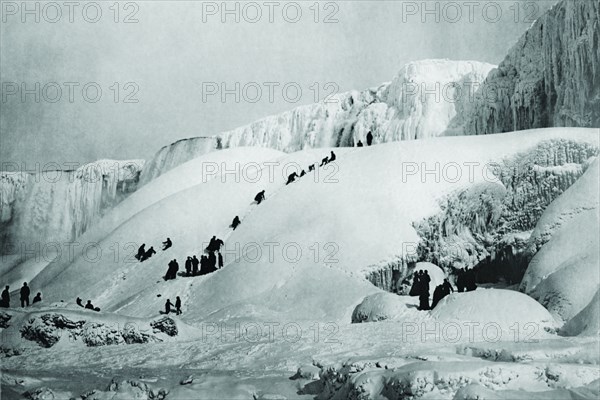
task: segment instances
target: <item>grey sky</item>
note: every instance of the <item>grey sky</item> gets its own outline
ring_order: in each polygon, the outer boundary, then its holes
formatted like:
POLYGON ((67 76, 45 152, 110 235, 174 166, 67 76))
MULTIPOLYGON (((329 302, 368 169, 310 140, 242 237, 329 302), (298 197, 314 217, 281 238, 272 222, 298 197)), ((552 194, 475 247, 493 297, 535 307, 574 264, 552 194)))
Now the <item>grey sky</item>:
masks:
MULTIPOLYGON (((315 22, 315 1, 298 2, 302 14, 297 23, 287 22, 295 17, 295 7, 289 4, 284 19, 282 2, 272 10, 274 22, 269 22, 269 5, 257 0, 262 16, 257 23, 249 23, 256 15, 256 8, 238 2, 240 23, 234 22, 234 15, 228 15, 225 24, 219 9, 216 15, 207 15, 213 5, 221 9, 222 2, 165 1, 120 3, 117 24, 111 2, 99 2, 102 14, 97 23, 85 21, 82 3, 72 11, 73 23, 69 22, 69 9, 60 2, 62 17, 55 23, 47 22, 57 18, 56 10, 40 4, 39 23, 34 22, 35 14, 22 15, 21 2, 2 1, 0 79, 2 83, 2 97, 0 105, 0 158, 2 162, 47 163, 86 162, 101 158, 148 158, 161 147, 181 138, 210 135, 248 123, 259 118, 315 101, 315 82, 321 98, 332 90, 325 90, 324 85, 333 81, 338 92, 371 87, 390 80, 405 62, 427 58, 443 58, 500 63, 508 49, 531 24, 530 16, 538 16, 556 1, 525 1, 527 0, 468 2, 351 1, 319 2, 319 22, 315 22), (218 95, 203 101, 203 82, 226 83, 229 88, 255 81, 262 89, 262 96, 254 103, 241 99, 238 104, 230 94, 223 103, 218 95), (296 82, 302 90, 302 97, 296 104, 285 100, 281 88, 284 84, 296 82), (39 85, 40 102, 31 94, 22 99, 21 83, 35 90, 36 81, 39 85), (271 102, 264 82, 279 82, 271 102), (89 87, 87 100, 81 95, 82 86, 91 81, 98 85, 89 87), (95 86, 102 89, 102 98, 94 104, 95 86), (423 5, 440 12, 423 16, 423 5), (123 23, 123 19, 133 13, 137 23, 123 23), (69 100, 69 82, 75 82, 73 100, 69 100), (324 23, 323 19, 331 13, 338 23, 324 23), (502 14, 493 22, 497 5, 501 5, 502 14), (57 93, 53 81, 61 88, 61 97, 54 103, 57 93), (140 89, 128 99, 137 99, 138 103, 124 103, 136 88, 140 89), (115 103, 116 83, 120 89, 115 103), (469 22, 469 6, 473 13, 469 22)), ((86 8, 85 18, 95 19, 95 9, 86 8)), ((27 2, 32 10, 37 2, 27 2)), ((227 2, 232 10, 236 3, 227 2)))

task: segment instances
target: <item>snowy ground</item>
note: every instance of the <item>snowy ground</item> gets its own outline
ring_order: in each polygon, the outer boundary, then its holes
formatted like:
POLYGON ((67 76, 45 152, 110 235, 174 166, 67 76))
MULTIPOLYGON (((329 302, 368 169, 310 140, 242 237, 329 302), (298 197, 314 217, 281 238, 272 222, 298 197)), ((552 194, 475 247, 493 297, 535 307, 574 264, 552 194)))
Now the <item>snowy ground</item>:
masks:
MULTIPOLYGON (((364 148, 336 148, 337 163, 310 173, 291 185, 284 185, 295 164, 303 168, 329 154, 329 149, 307 150, 286 155, 270 149, 240 148, 211 153, 178 166, 132 194, 78 240, 96 242, 104 251, 99 259, 78 253, 73 261, 60 258, 28 275, 17 275, 20 265, 5 268, 13 281, 27 276, 34 293, 41 287, 45 300, 24 312, 18 309, 2 310, 2 395, 14 399, 26 391, 47 387, 58 398, 79 397, 105 399, 154 398, 180 399, 199 398, 421 398, 426 399, 479 398, 532 398, 531 391, 541 398, 598 398, 600 378, 597 323, 591 317, 596 310, 598 278, 590 279, 584 295, 566 292, 554 308, 509 288, 484 288, 448 296, 431 312, 416 310, 417 298, 387 293, 364 279, 369 272, 390 260, 403 259, 420 239, 412 224, 440 211, 439 199, 457 190, 502 182, 486 170, 490 164, 545 148, 554 156, 551 143, 562 143, 567 161, 591 149, 598 153, 598 129, 555 128, 476 137, 454 137, 385 144, 364 148), (176 257, 183 269, 184 257, 199 253, 213 234, 225 240, 225 268, 209 275, 163 282, 167 262, 176 257), (165 322, 160 312, 167 298, 182 297, 183 314, 165 322), (143 263, 131 262, 131 254, 141 242, 154 246, 158 254, 143 263), (79 296, 103 308, 100 313, 80 309, 73 301, 79 296), (370 322, 351 324, 357 305, 361 310, 370 322), (462 174, 443 175, 443 165, 457 164, 462 174), (131 243, 137 244, 117 257, 109 249, 131 243), (252 204, 255 193, 266 189, 265 203, 252 204), (169 235, 174 246, 163 253, 159 245, 169 235), (243 222, 234 232, 228 226, 237 214, 243 222), (256 163, 262 167, 224 174, 234 169, 256 163), (440 176, 422 174, 439 164, 440 176), (219 170, 207 177, 206 165, 218 166, 219 170), (272 171, 263 163, 274 162, 272 171)), ((544 236, 534 247, 557 246, 568 261, 579 251, 580 241, 574 243, 561 233, 579 220, 567 212, 586 198, 585 211, 597 216, 597 161, 589 160, 582 178, 547 208, 564 223, 554 224, 552 216, 543 214, 539 224, 532 237, 544 236)), ((542 286, 547 273, 535 274, 535 264, 528 276, 542 286)), ((573 264, 549 269, 571 271, 580 264, 573 264)), ((576 281, 572 273, 563 274, 566 285, 576 281)), ((598 249, 591 240, 585 251, 598 249)), ((580 230, 590 237, 593 229, 580 230)))

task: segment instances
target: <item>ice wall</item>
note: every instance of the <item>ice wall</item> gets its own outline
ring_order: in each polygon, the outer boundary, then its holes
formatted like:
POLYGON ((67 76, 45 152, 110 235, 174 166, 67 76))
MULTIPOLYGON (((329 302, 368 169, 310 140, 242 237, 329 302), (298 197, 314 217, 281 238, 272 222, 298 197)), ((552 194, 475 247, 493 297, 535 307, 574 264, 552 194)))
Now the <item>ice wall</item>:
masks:
POLYGON ((368 132, 372 132, 376 143, 461 134, 465 121, 462 116, 473 102, 472 94, 494 66, 489 64, 472 61, 424 60, 407 63, 392 81, 370 89, 342 93, 318 103, 298 107, 280 114, 269 116, 244 126, 221 133, 212 138, 192 138, 179 141, 162 148, 147 165, 142 173, 142 184, 188 160, 215 149, 245 146, 267 147, 287 152, 293 152, 307 148, 330 147, 352 147, 360 140, 365 144, 368 132))
POLYGON ((140 172, 144 164, 143 160, 118 161, 113 160, 100 160, 83 166, 71 171, 43 171, 39 173, 0 172, 0 192, 2 196, 0 203, 0 236, 2 240, 1 254, 25 254, 27 250, 35 252, 43 249, 45 245, 62 243, 73 240, 79 236, 109 209, 118 203, 137 188, 140 172))
POLYGON ((140 177, 140 186, 141 186, 165 172, 191 159, 215 150, 221 148, 220 139, 213 137, 194 137, 196 138, 183 139, 162 148, 145 164, 140 177))
POLYGON ((600 127, 600 31, 599 27, 600 13, 600 3, 596 1, 565 0, 559 3, 538 19, 511 49, 502 63, 491 72, 477 93, 477 101, 469 114, 466 131, 470 134, 487 134, 551 126, 600 127))

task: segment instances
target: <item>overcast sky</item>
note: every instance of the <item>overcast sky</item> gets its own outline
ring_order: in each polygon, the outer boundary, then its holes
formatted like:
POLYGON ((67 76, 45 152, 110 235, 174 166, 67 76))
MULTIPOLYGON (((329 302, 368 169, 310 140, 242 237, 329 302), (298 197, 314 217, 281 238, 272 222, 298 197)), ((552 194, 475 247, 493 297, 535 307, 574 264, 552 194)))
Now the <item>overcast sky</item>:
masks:
POLYGON ((116 9, 112 2, 97 2, 83 9, 84 2, 71 9, 59 2, 60 9, 35 2, 26 3, 33 13, 24 13, 19 2, 2 1, 0 72, 2 95, 0 106, 0 158, 2 162, 33 163, 82 163, 102 158, 149 158, 161 147, 182 138, 212 135, 315 100, 331 92, 372 87, 391 80, 405 62, 429 58, 483 61, 498 64, 509 49, 535 18, 556 1, 508 1, 458 2, 354 1, 313 1, 283 2, 227 3, 232 14, 223 14, 222 2, 165 1, 121 2, 116 9), (237 104, 234 94, 227 95, 223 103, 220 95, 221 83, 234 91, 236 81, 240 86, 241 99, 237 104), (266 81, 278 83, 271 99, 266 81), (295 88, 300 88, 303 96, 296 102, 295 88), (217 95, 202 96, 216 87, 217 95), (258 97, 255 87, 260 86, 263 93, 258 97), (287 100, 281 87, 287 84, 287 100), (424 6, 434 12, 424 15, 424 6), (22 89, 28 89, 32 92, 23 96, 22 89))

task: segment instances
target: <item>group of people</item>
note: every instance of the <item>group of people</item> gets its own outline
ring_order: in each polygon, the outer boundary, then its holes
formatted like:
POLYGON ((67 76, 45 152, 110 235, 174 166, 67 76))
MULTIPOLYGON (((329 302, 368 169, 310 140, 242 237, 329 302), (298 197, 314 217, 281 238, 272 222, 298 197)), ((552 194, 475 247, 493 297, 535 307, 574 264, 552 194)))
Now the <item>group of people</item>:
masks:
MULTIPOLYGON (((287 179, 286 185, 288 185, 296 180, 296 178, 300 178, 306 175, 306 171, 303 169, 300 173, 294 172, 288 176, 288 181, 287 179)), ((319 167, 321 167, 327 164, 336 160, 336 156, 334 152, 332 150, 330 154, 328 157, 323 158, 319 167)), ((309 172, 313 171, 315 168, 315 164, 311 164, 308 168, 309 172)))
POLYGON ((476 279, 475 272, 473 268, 469 269, 462 268, 457 270, 457 276, 456 281, 457 291, 459 292, 468 291, 472 291, 476 289, 476 279))
POLYGON ((427 270, 420 270, 415 272, 413 276, 413 283, 411 289, 409 293, 410 296, 419 296, 419 310, 429 310, 429 286, 431 279, 427 270))
MULTIPOLYGON (((373 137, 371 131, 369 131, 366 137, 367 145, 370 146, 372 145, 373 137)), ((357 144, 357 147, 363 147, 363 143, 359 140, 357 144)))
MULTIPOLYGON (((28 307, 30 304, 29 298, 30 294, 30 289, 27 283, 28 282, 24 282, 20 290, 20 301, 21 307, 28 307)), ((4 290, 2 292, 0 298, 0 307, 6 308, 10 308, 10 286, 6 285, 4 290)), ((42 301, 41 294, 39 291, 33 299, 32 304, 42 301)))
MULTIPOLYGON (((145 250, 145 243, 143 243, 138 249, 137 253, 135 256, 135 258, 142 262, 148 259, 154 254, 157 254, 152 245, 149 249, 145 250)), ((172 246, 172 242, 170 238, 167 238, 166 241, 162 242, 163 247, 162 250, 164 251, 171 247, 172 246)))
POLYGON ((165 304, 165 314, 169 314, 171 312, 171 308, 175 307, 175 311, 176 315, 178 315, 182 314, 181 307, 181 300, 179 296, 178 297, 177 295, 175 304, 174 306, 168 298, 165 304))
MULTIPOLYGON (((185 276, 191 276, 204 275, 215 271, 223 267, 223 257, 220 251, 221 247, 225 244, 222 240, 213 235, 208 245, 204 250, 206 254, 203 254, 199 260, 196 255, 188 256, 185 262, 185 276)), ((166 280, 176 279, 179 269, 179 265, 176 259, 174 259, 169 262, 167 272, 163 279, 166 280)))
MULTIPOLYGON (((431 279, 427 270, 418 270, 413 275, 413 282, 409 294, 411 296, 419 296, 419 310, 427 310, 435 308, 438 303, 446 296, 454 292, 454 289, 446 277, 443 283, 437 286, 434 291, 431 307, 429 305, 429 296, 430 294, 429 287, 431 279)), ((476 279, 474 269, 462 269, 457 271, 456 283, 458 292, 471 291, 476 289, 476 279)))
POLYGON ((94 307, 90 300, 87 300, 87 302, 84 307, 81 297, 77 297, 76 302, 77 305, 83 308, 98 312, 100 312, 101 311, 99 307, 94 307))

